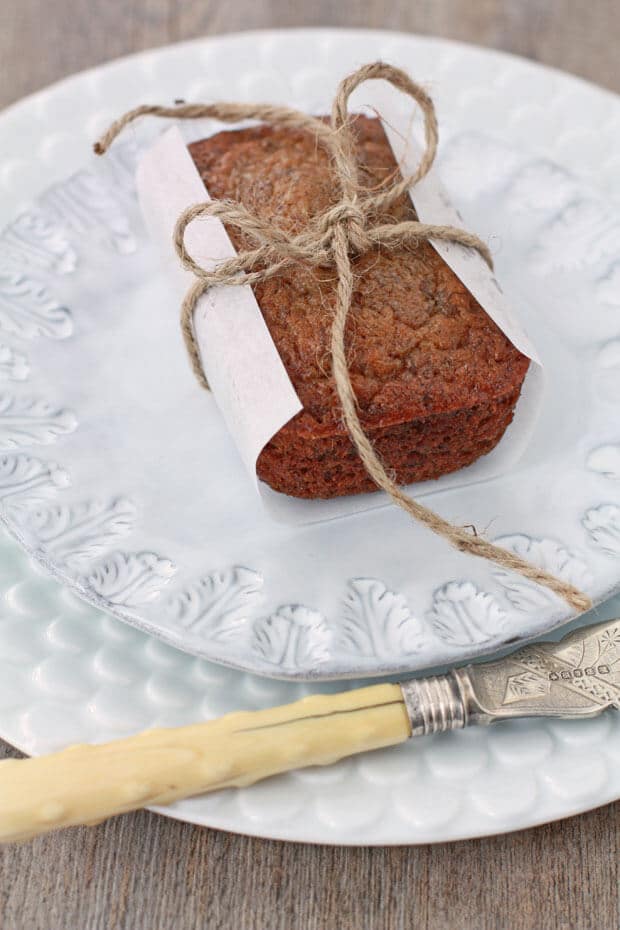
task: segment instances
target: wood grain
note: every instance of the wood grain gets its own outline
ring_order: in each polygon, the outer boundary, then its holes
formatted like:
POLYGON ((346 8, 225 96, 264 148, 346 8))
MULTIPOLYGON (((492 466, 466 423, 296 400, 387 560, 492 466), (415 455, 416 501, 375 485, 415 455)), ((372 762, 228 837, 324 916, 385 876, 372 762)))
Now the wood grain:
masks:
MULTIPOLYGON (((0 850, 0 927, 4 930, 111 930, 154 930, 200 928, 218 930, 406 930, 616 930, 620 925, 619 861, 620 845, 620 808, 618 804, 564 822, 513 835, 450 845, 386 849, 342 849, 256 840, 177 823, 145 812, 0 850)), ((617 0, 361 0, 107 0, 95 4, 88 0, 3 0, 0 36, 0 107, 74 71, 132 51, 202 34, 261 27, 314 25, 381 27, 439 35, 508 50, 574 72, 620 92, 617 0)), ((0 754, 17 754, 0 746, 0 754)))
POLYGON ((225 0, 108 0, 95 4, 88 0, 55 0, 50 8, 43 0, 3 0, 0 34, 0 107, 60 78, 118 56, 162 44, 206 34, 256 28, 310 26, 341 26, 394 29, 430 34, 496 47, 560 67, 620 92, 620 68, 618 64, 618 0, 415 0, 340 0, 225 0))

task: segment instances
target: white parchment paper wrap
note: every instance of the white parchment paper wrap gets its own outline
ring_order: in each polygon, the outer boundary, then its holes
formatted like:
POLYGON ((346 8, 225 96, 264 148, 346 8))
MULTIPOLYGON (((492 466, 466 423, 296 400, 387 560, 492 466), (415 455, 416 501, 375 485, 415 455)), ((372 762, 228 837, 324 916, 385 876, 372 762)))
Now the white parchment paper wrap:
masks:
MULTIPOLYGON (((278 519, 299 522, 316 522, 390 503, 383 493, 359 495, 327 501, 302 501, 275 492, 257 479, 256 464, 263 447, 302 407, 266 326, 250 286, 212 288, 199 302, 194 317, 195 334, 206 376, 218 406, 250 476, 269 511, 278 519)), ((475 252, 453 243, 433 242, 433 246, 517 348, 532 360, 513 421, 497 448, 467 468, 433 481, 410 485, 411 493, 418 497, 436 491, 466 485, 510 470, 525 450, 540 406, 543 384, 541 364, 534 348, 483 259, 475 252)), ((137 169, 137 187, 141 208, 147 225, 178 285, 178 305, 169 309, 176 313, 194 276, 181 268, 171 240, 176 220, 186 207, 210 199, 177 126, 171 128, 144 154, 137 169)), ((186 244, 194 259, 207 270, 236 252, 220 220, 211 217, 195 221, 186 231, 186 244)), ((409 193, 420 220, 429 223, 462 226, 463 222, 445 194, 433 170, 409 193)), ((421 153, 398 112, 383 101, 380 109, 385 131, 403 174, 412 174, 421 153)))
MULTIPOLYGON (((251 287, 214 287, 198 303, 194 316, 194 328, 204 370, 214 397, 250 474, 256 482, 256 462, 261 451, 272 436, 302 408, 301 404, 266 326, 251 287)), ((171 127, 142 158, 137 171, 137 186, 141 207, 148 226, 163 248, 165 259, 171 257, 178 281, 180 302, 195 276, 181 267, 171 240, 177 219, 187 206, 208 200, 208 194, 177 127, 171 127)), ((219 261, 237 254, 222 223, 217 218, 207 217, 196 221, 188 227, 185 239, 190 254, 204 269, 212 269, 219 261)))

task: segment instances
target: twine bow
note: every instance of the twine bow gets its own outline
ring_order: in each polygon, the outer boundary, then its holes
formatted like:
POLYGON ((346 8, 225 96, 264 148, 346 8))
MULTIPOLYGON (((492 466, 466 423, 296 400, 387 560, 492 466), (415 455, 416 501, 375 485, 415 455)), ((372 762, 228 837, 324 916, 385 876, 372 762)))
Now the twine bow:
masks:
POLYGON ((549 588, 580 612, 592 607, 591 599, 577 588, 515 554, 450 523, 406 494, 387 472, 360 423, 345 353, 345 328, 353 293, 352 259, 378 247, 390 248, 432 239, 455 242, 478 251, 491 269, 493 264, 489 248, 474 234, 454 226, 438 226, 413 220, 386 224, 379 221, 384 212, 427 174, 435 158, 439 131, 433 103, 427 92, 401 70, 380 61, 363 66, 341 82, 333 102, 330 123, 292 108, 262 104, 215 103, 211 104, 183 104, 172 107, 142 105, 116 120, 93 148, 97 154, 103 154, 126 125, 144 115, 182 119, 212 118, 231 124, 248 118, 310 132, 331 156, 334 179, 340 191, 337 203, 311 220, 305 230, 295 236, 248 211, 242 204, 228 201, 212 201, 188 207, 180 216, 174 231, 174 246, 181 262, 197 278, 182 303, 181 327, 191 366, 199 382, 208 389, 193 331, 193 315, 197 302, 206 291, 215 286, 252 285, 277 275, 296 263, 335 267, 337 278, 336 303, 331 332, 331 352, 333 376, 347 430, 369 476, 408 514, 448 541, 459 550, 483 558, 549 588), (384 79, 415 100, 424 116, 425 148, 414 174, 370 192, 360 186, 355 142, 347 100, 358 85, 369 79, 384 79), (208 271, 196 263, 185 247, 185 232, 190 223, 203 216, 215 217, 241 231, 255 245, 208 271))

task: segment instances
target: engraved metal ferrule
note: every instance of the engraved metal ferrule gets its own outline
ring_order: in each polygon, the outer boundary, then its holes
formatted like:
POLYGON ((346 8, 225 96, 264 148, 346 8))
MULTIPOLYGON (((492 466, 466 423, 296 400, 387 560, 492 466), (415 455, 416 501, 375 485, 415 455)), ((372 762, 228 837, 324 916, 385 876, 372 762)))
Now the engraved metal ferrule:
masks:
POLYGON ((401 688, 411 727, 411 736, 418 736, 464 728, 468 722, 468 711, 460 689, 457 678, 452 672, 446 675, 410 680, 402 683, 401 688))

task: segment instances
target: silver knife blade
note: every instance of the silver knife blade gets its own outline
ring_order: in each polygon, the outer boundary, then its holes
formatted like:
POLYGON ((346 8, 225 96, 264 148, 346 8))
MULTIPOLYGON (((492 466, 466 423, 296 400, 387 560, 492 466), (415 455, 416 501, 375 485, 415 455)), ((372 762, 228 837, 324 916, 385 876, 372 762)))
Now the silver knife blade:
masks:
POLYGON ((473 724, 485 725, 512 718, 535 716, 570 718, 584 718, 595 717, 607 708, 620 709, 620 619, 576 629, 558 642, 546 642, 531 644, 501 659, 455 669, 444 675, 402 682, 401 687, 411 722, 412 736, 460 728, 473 724))

